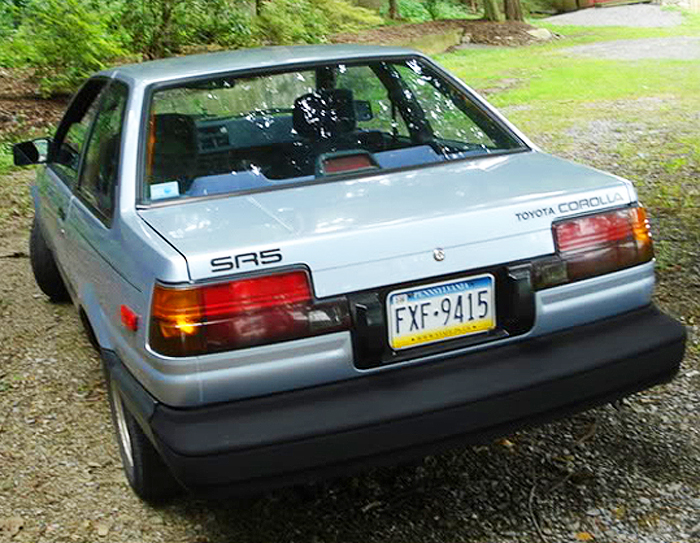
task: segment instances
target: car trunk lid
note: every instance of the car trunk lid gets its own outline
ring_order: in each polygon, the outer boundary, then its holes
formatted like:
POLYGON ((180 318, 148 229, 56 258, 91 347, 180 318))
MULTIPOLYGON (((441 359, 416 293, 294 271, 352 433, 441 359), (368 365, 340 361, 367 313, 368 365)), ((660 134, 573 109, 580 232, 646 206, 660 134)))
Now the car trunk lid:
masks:
POLYGON ((526 152, 457 162, 345 180, 331 180, 249 194, 241 194, 141 209, 139 214, 187 259, 191 281, 196 281, 294 265, 304 265, 311 270, 315 295, 322 297, 455 273, 534 257, 554 252, 551 221, 567 216, 623 205, 636 199, 632 185, 619 178, 537 152, 526 152))

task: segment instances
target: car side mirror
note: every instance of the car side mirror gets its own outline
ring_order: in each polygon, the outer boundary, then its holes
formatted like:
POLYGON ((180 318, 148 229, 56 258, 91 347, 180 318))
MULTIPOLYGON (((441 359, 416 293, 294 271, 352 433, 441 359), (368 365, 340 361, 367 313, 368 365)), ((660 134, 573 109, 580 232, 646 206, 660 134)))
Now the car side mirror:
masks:
POLYGON ((356 120, 360 122, 365 122, 369 121, 373 119, 373 115, 370 101, 360 100, 354 100, 354 105, 356 120))
POLYGON ((51 141, 49 138, 41 138, 30 141, 26 141, 13 145, 13 158, 15 166, 23 166, 37 164, 42 164, 47 162, 51 141))

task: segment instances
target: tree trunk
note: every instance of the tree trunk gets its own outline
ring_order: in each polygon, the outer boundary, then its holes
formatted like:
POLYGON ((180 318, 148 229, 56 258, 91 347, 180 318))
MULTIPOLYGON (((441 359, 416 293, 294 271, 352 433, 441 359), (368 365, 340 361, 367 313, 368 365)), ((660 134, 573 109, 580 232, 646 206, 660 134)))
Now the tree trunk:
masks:
POLYGON ((255 15, 258 16, 261 14, 263 4, 263 0, 255 0, 255 15))
POLYGON ((524 20, 523 12, 520 0, 504 0, 505 16, 506 20, 511 21, 518 21, 523 22, 524 20))
POLYGON ((484 19, 488 21, 494 21, 499 22, 503 20, 502 14, 501 14, 496 0, 484 0, 484 19))
POLYGON ((397 5, 398 0, 389 0, 389 18, 393 20, 399 19, 400 15, 398 9, 398 3, 397 5))

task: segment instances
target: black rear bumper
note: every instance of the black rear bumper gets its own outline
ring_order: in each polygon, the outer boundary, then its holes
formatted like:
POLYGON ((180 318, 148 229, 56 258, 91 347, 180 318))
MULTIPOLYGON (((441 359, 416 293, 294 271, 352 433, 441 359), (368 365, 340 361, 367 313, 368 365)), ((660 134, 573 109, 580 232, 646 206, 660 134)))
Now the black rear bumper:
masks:
MULTIPOLYGON (((179 481, 193 490, 212 490, 233 485, 242 491, 295 483, 315 478, 332 476, 379 463, 393 463, 430 453, 453 444, 481 442, 526 426, 544 422, 613 401, 671 379, 677 372, 685 350, 685 327, 650 306, 624 315, 540 338, 411 367, 399 368, 333 384, 196 409, 176 409, 150 401, 142 395, 147 393, 134 382, 124 382, 130 405, 179 481)), ((132 379, 128 372, 118 371, 122 379, 132 379)))

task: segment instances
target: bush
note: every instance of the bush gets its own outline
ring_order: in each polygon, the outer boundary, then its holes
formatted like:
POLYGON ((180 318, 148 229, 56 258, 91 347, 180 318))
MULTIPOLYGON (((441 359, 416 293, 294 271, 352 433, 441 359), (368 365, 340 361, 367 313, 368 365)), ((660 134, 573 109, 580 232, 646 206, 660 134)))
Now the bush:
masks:
POLYGON ((197 0, 192 2, 187 11, 187 20, 183 21, 183 25, 189 28, 189 33, 196 44, 215 44, 227 47, 249 47, 257 44, 257 38, 255 34, 252 14, 250 10, 238 7, 239 3, 235 3, 230 0, 197 0))
POLYGON ((328 36, 335 33, 358 31, 365 27, 382 24, 382 19, 373 11, 353 5, 344 0, 275 0, 265 3, 256 21, 258 32, 264 42, 272 44, 321 43, 326 42, 328 36))
POLYGON ((119 28, 124 29, 127 37, 127 46, 130 51, 149 59, 166 57, 200 45, 217 45, 227 47, 255 46, 256 41, 251 13, 244 3, 233 0, 149 0, 145 2, 135 2, 128 0, 101 0, 104 4, 103 12, 107 13, 111 10, 116 13, 115 20, 119 28))
POLYGON ((125 55, 120 36, 111 31, 108 22, 98 12, 92 10, 79 0, 40 0, 28 6, 22 20, 22 24, 13 38, 12 51, 17 64, 32 68, 39 80, 39 91, 45 95, 70 93, 89 75, 106 67, 116 59, 125 55))
MULTIPOLYGON (((425 22, 433 20, 450 19, 460 19, 473 17, 473 13, 470 12, 466 5, 456 0, 399 0, 398 4, 400 16, 402 20, 410 22, 425 22)), ((388 7, 382 8, 382 15, 388 16, 388 7)))
POLYGON ((429 10, 434 20, 449 19, 461 19, 473 17, 473 14, 464 3, 448 0, 428 0, 429 10))
MULTIPOLYGON (((399 14, 402 20, 410 22, 425 22, 433 19, 430 12, 427 8, 426 3, 419 0, 399 0, 398 5, 399 14)), ((388 14, 388 7, 382 10, 382 15, 387 16, 388 14)))
POLYGON ((0 2, 0 39, 6 39, 14 32, 17 14, 17 8, 9 2, 0 2))

